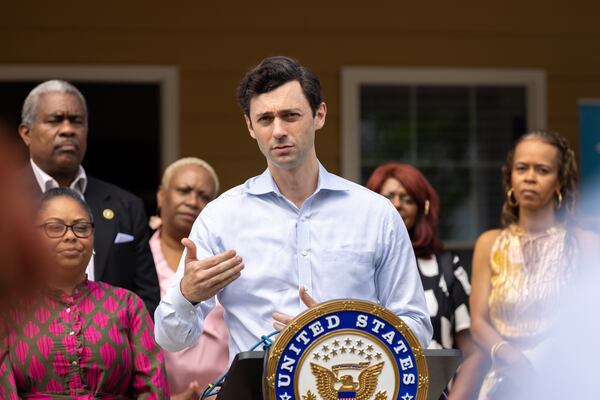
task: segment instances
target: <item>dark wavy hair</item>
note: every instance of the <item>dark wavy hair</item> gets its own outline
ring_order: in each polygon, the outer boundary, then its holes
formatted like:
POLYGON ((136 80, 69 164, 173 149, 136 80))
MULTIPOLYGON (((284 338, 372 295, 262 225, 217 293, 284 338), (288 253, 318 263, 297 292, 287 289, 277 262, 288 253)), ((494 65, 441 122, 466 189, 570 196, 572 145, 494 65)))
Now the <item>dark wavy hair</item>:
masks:
POLYGON ((394 178, 400 182, 407 192, 417 203, 418 211, 413 228, 409 232, 414 252, 417 257, 429 258, 444 248, 442 241, 438 239, 438 233, 439 211, 440 206, 438 194, 425 177, 420 171, 410 165, 392 162, 381 165, 376 168, 368 180, 367 187, 374 192, 381 193, 381 189, 385 181, 389 178, 394 178), (425 216, 425 204, 429 200, 429 212, 425 216))
MULTIPOLYGON (((506 194, 512 188, 511 179, 515 149, 520 143, 526 140, 536 139, 553 146, 559 150, 558 163, 558 178, 560 187, 560 191, 563 199, 561 206, 555 209, 557 221, 568 222, 574 218, 578 180, 578 169, 574 152, 570 147, 568 141, 561 134, 551 131, 536 130, 525 134, 516 140, 510 151, 508 152, 506 160, 502 168, 502 173, 504 193, 506 194)), ((518 221, 519 213, 519 207, 511 207, 505 195, 501 216, 501 224, 505 227, 518 221)))
POLYGON ((250 116, 250 102, 252 98, 258 95, 269 92, 291 81, 298 81, 304 94, 308 101, 314 117, 319 106, 323 102, 321 91, 320 82, 316 75, 309 69, 301 64, 295 59, 283 56, 275 56, 264 59, 256 66, 249 71, 240 82, 237 91, 237 100, 245 115, 250 116))
POLYGON ((91 210, 87 203, 83 199, 79 193, 72 189, 68 187, 59 187, 57 188, 53 188, 43 193, 39 201, 38 212, 45 210, 49 202, 56 198, 61 197, 66 197, 71 199, 78 203, 81 206, 88 216, 91 223, 93 223, 93 215, 91 210))

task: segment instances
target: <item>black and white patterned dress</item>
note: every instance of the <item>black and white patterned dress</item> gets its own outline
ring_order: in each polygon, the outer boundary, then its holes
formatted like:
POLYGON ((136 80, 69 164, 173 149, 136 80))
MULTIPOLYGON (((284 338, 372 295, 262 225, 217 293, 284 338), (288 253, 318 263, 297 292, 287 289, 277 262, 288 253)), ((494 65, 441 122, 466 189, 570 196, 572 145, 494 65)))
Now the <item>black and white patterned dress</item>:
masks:
POLYGON ((433 337, 429 349, 454 348, 454 335, 463 330, 470 328, 470 319, 468 302, 471 289, 468 274, 461 264, 460 258, 455 254, 446 255, 446 260, 451 260, 452 270, 452 279, 447 283, 442 270, 438 264, 444 257, 441 253, 429 259, 417 258, 417 262, 425 293, 426 300, 433 327, 433 337))

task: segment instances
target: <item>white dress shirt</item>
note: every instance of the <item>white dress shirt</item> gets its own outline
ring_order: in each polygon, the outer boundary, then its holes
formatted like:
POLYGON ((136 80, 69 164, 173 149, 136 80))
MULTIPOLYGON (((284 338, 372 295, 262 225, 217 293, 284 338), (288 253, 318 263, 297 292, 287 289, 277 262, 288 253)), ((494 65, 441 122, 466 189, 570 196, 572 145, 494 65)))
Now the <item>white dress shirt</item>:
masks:
MULTIPOLYGON (((59 183, 52 177, 45 172, 30 158, 30 161, 35 178, 43 194, 44 193, 51 189, 60 187, 59 183)), ((87 176, 82 166, 80 164, 77 175, 69 187, 78 193, 85 200, 84 194, 87 186, 87 176)), ((92 255, 86 269, 86 272, 88 280, 95 280, 94 269, 94 256, 92 255)))
MULTIPOLYGON (((50 189, 57 188, 61 185, 52 177, 45 172, 30 158, 30 161, 35 177, 40 188, 43 194, 50 189)), ((74 190, 80 194, 83 199, 87 184, 87 176, 82 166, 80 165, 76 176, 72 183, 70 184, 70 188, 74 190)))
MULTIPOLYGON (((262 174, 226 192, 206 206, 194 224, 189 238, 196 243, 198 260, 233 248, 242 258, 245 266, 240 277, 221 291, 217 296, 225 309, 225 318, 230 331, 230 361, 238 352, 247 350, 263 336, 273 330, 272 313, 276 311, 294 316, 307 309, 299 297, 298 289, 303 285, 317 302, 340 298, 353 298, 373 301, 390 309, 407 323, 425 348, 432 337, 432 329, 412 246, 405 227, 398 213, 387 199, 363 187, 329 173, 320 164, 317 190, 298 208, 280 193, 268 169, 262 174)), ((215 304, 213 299, 193 305, 181 295, 180 283, 184 270, 184 252, 173 284, 155 312, 155 336, 160 345, 170 351, 177 351, 193 344, 202 332, 203 319, 215 304)))

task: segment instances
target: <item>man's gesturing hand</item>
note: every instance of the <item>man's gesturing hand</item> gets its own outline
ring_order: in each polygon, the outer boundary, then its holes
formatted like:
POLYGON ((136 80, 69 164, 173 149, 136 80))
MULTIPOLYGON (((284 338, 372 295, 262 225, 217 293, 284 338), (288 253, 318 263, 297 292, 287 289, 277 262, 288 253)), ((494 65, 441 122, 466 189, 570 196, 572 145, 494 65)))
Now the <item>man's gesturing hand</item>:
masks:
POLYGON ((232 249, 201 260, 197 259, 195 243, 187 238, 183 238, 181 242, 187 249, 184 274, 180 284, 181 292, 186 299, 193 304, 209 299, 213 296, 220 290, 239 277, 244 266, 242 259, 232 249))

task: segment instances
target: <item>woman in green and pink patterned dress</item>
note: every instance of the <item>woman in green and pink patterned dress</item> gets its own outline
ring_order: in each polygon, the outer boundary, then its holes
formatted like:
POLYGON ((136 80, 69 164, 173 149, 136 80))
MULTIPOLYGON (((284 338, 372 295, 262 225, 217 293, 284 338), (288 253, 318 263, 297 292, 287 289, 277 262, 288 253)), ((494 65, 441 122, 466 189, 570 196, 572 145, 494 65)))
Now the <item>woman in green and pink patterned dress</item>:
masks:
POLYGON ((132 292, 103 283, 87 280, 85 272, 93 251, 93 222, 88 208, 78 194, 67 188, 52 189, 44 194, 37 217, 39 232, 39 243, 49 251, 51 268, 44 291, 18 309, 9 310, 9 318, 2 325, 4 337, 0 351, 0 398, 5 399, 93 399, 128 399, 132 398, 161 399, 169 397, 163 365, 163 356, 153 337, 153 324, 140 298, 132 292))

